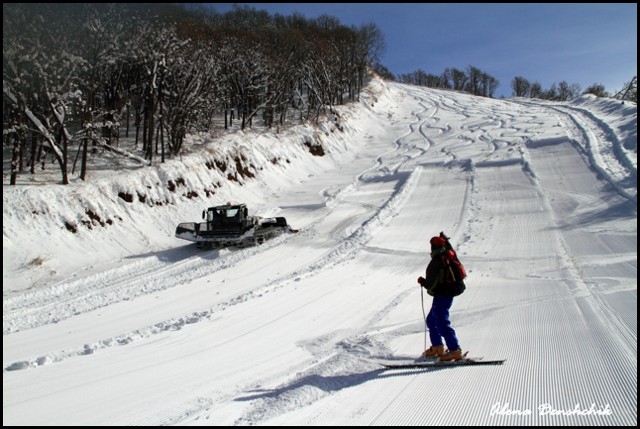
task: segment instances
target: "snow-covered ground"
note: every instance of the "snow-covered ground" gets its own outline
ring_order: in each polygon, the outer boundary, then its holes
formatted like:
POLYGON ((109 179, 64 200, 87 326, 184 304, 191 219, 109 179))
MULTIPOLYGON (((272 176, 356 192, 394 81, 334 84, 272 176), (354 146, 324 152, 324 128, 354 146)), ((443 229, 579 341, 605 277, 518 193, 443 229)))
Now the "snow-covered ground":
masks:
POLYGON ((194 135, 192 144, 201 150, 160 166, 96 174, 85 184, 77 180, 67 187, 37 183, 3 188, 3 425, 637 425, 637 109, 634 103, 584 96, 568 104, 525 99, 497 100, 373 80, 358 104, 340 107, 338 116, 325 123, 263 134, 235 132, 219 140, 194 135), (428 264, 429 238, 442 230, 449 235, 468 271, 467 291, 453 302, 452 321, 462 345, 471 355, 507 359, 503 365, 420 370, 383 371, 379 361, 414 359, 425 347, 424 313, 431 303, 415 281, 428 264), (284 235, 255 248, 202 251, 172 235, 178 222, 199 221, 202 208, 230 201, 247 203, 252 213, 285 217, 300 233, 284 235), (238 158, 257 175, 228 181, 238 158), (327 156, 312 156, 304 143, 322 144, 327 156), (213 160, 225 161, 228 171, 212 168, 213 160), (117 195, 133 195, 128 203, 117 195))

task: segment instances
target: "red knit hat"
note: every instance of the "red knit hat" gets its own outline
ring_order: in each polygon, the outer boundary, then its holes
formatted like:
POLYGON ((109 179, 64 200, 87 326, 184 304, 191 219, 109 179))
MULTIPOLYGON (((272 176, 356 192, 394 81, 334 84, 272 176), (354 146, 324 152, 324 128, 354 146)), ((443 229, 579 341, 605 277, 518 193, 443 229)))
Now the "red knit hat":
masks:
POLYGON ((442 237, 436 236, 432 238, 431 237, 430 243, 432 247, 444 247, 445 245, 445 241, 442 237))

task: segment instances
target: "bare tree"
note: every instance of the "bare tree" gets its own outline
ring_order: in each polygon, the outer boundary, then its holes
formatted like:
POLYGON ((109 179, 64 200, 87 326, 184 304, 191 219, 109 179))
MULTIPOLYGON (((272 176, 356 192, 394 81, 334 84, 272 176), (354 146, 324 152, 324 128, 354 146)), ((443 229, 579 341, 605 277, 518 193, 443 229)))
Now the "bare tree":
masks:
POLYGON ((22 124, 41 136, 48 146, 60 168, 63 184, 68 184, 68 149, 73 136, 73 124, 81 107, 85 102, 80 89, 80 73, 87 64, 85 60, 74 53, 73 44, 64 31, 47 31, 43 17, 37 14, 36 19, 25 14, 34 13, 34 9, 13 9, 10 14, 12 20, 21 21, 12 23, 13 28, 22 28, 22 32, 15 32, 8 40, 5 36, 3 43, 3 100, 11 105, 19 113, 16 117, 22 124))
POLYGON ((558 87, 557 100, 564 101, 571 100, 577 97, 580 93, 580 86, 576 84, 571 85, 565 81, 561 81, 558 87))
MULTIPOLYGON (((100 156, 97 146, 147 164, 159 153, 164 162, 166 143, 171 156, 180 153, 186 132, 211 128, 214 115, 224 115, 225 128, 236 110, 242 115, 242 127, 250 126, 254 117, 262 117, 269 128, 279 115, 279 124, 285 123, 287 110, 298 109, 300 120, 318 119, 321 112, 347 100, 357 100, 367 74, 374 64, 383 71, 378 59, 384 48, 382 33, 374 24, 348 28, 329 15, 310 20, 300 15, 284 17, 242 6, 222 15, 203 8, 188 11, 175 5, 119 4, 47 5, 3 4, 3 108, 4 141, 12 147, 14 174, 22 170, 24 154, 30 153, 32 170, 44 144, 61 168, 64 183, 68 183, 69 151, 77 147, 73 169, 81 159, 80 176, 86 178, 88 157, 100 156), (139 140, 146 160, 120 147, 119 134, 122 125, 129 136, 130 118, 134 120, 136 150, 139 140)), ((448 77, 423 74, 415 77, 431 86, 450 87, 448 77)))
POLYGON ((454 67, 451 71, 453 89, 459 91, 463 91, 465 88, 469 78, 463 71, 455 68, 454 67))
POLYGON ((607 97, 609 96, 606 90, 605 89, 604 85, 600 84, 594 83, 586 89, 583 93, 584 94, 591 94, 595 95, 599 97, 607 97))
POLYGON ((480 76, 480 86, 481 90, 480 95, 487 97, 493 97, 495 91, 499 85, 499 81, 486 73, 482 72, 480 76))
POLYGON ((512 80, 511 85, 513 91, 512 95, 516 97, 526 97, 530 95, 531 88, 531 84, 528 80, 521 76, 517 76, 512 80))
POLYGON ((537 98, 541 99, 544 98, 544 92, 540 83, 539 82, 535 82, 531 84, 530 93, 530 97, 533 98, 537 98))
POLYGON ((369 23, 360 27, 355 30, 355 64, 357 72, 357 92, 359 93, 360 89, 363 85, 363 81, 366 74, 367 67, 379 61, 380 57, 386 48, 383 35, 381 31, 377 25, 373 23, 369 23))
POLYGON ((557 87, 555 81, 548 90, 544 91, 543 92, 543 99, 552 100, 558 100, 558 92, 557 87))
POLYGON ((476 95, 481 95, 481 79, 482 71, 477 68, 472 66, 468 66, 467 73, 468 77, 468 81, 465 90, 471 94, 476 95))
POLYGON ((624 85, 623 89, 614 95, 614 99, 615 98, 637 102, 637 78, 635 75, 629 82, 624 85))

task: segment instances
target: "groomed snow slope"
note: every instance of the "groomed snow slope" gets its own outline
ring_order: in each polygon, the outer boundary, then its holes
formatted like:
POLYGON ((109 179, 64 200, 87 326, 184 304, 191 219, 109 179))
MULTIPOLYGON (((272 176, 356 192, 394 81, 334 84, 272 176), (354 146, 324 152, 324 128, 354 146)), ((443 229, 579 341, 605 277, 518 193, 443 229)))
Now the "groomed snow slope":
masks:
MULTIPOLYGON (((550 103, 521 99, 497 100, 373 80, 358 104, 341 108, 338 120, 317 127, 305 126, 277 134, 233 133, 220 141, 196 140, 207 156, 230 157, 240 150, 259 174, 238 184, 205 167, 201 153, 162 166, 109 175, 65 187, 37 184, 3 188, 3 425, 585 425, 637 425, 637 116, 635 104, 584 96, 571 103, 550 103), (384 371, 379 361, 412 359, 423 351, 425 339, 421 293, 416 281, 428 262, 428 239, 442 230, 449 235, 468 271, 467 291, 453 302, 451 318, 463 348, 475 356, 506 359, 505 365, 420 370, 384 371), (229 200, 247 203, 258 215, 283 216, 301 233, 285 235, 254 248, 202 251, 172 236, 177 223, 198 220, 202 208, 229 200), (61 225, 64 219, 81 220, 88 208, 116 222, 72 233, 61 225), (170 204, 128 203, 116 196, 124 189, 170 204), (180 194, 155 187, 158 183, 181 176, 186 184, 180 194), (303 142, 323 144, 326 157, 311 157, 303 142), (186 198, 189 189, 198 192, 198 198, 186 198), (213 182, 216 194, 204 197, 213 182)), ((426 312, 431 300, 424 295, 426 312)))

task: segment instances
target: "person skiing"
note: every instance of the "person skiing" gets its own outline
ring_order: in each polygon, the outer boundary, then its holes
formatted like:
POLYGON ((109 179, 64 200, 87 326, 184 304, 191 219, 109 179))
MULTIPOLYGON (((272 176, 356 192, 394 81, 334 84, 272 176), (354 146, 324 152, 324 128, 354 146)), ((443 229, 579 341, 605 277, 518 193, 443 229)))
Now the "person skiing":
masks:
POLYGON ((425 277, 420 276, 417 281, 433 298, 432 306, 426 318, 426 324, 429 330, 429 335, 431 343, 431 347, 423 352, 422 357, 436 357, 442 361, 460 360, 463 356, 458 339, 449 319, 449 311, 453 303, 454 297, 460 295, 466 288, 463 280, 466 274, 446 236, 441 232, 439 236, 430 239, 431 251, 431 259, 426 269, 425 277), (455 266, 451 263, 454 259, 460 267, 457 274, 449 276, 448 271, 455 266), (448 350, 444 349, 443 338, 448 350))

